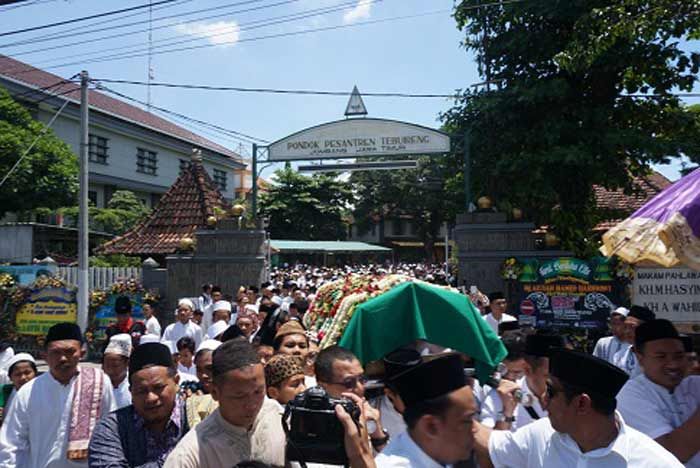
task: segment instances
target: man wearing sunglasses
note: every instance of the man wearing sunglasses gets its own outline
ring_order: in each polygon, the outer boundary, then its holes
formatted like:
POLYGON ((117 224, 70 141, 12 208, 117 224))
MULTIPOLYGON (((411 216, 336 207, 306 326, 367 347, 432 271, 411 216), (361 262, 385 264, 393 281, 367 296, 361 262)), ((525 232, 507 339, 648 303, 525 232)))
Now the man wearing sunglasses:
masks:
POLYGON ((546 386, 548 418, 542 418, 514 432, 504 431, 493 431, 477 423, 475 429, 475 443, 481 467, 567 467, 584 466, 588 468, 624 466, 650 468, 682 468, 681 464, 673 455, 652 439, 627 425, 616 409, 616 395, 628 379, 626 373, 603 360, 581 352, 562 349, 553 352, 550 362, 550 376, 546 386))
POLYGON ((355 355, 347 349, 337 346, 331 346, 319 352, 315 362, 315 370, 317 383, 333 398, 343 398, 343 393, 352 393, 364 400, 365 411, 368 421, 368 430, 374 449, 379 450, 384 447, 389 440, 389 433, 382 428, 379 410, 373 407, 364 399, 366 379, 363 367, 355 355))

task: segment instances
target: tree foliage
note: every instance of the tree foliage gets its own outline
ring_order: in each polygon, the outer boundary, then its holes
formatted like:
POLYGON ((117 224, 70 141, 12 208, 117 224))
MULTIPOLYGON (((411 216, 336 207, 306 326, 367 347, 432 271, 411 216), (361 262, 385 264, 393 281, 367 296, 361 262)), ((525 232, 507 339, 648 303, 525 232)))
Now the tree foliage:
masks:
POLYGON ((646 174, 651 164, 665 163, 682 154, 698 156, 698 122, 673 92, 691 90, 700 67, 700 54, 685 50, 682 41, 696 37, 700 20, 699 1, 659 0, 532 0, 476 8, 480 0, 463 0, 454 10, 458 27, 465 32, 464 47, 476 54, 480 75, 492 85, 463 92, 453 108, 442 115, 447 128, 455 132, 471 131, 474 195, 486 194, 524 209, 536 223, 552 225, 566 247, 582 254, 591 248, 590 233, 599 216, 595 206, 593 185, 633 190, 632 177, 646 174), (643 98, 632 96, 641 94, 654 95, 643 98))
MULTIPOLYGON (((108 202, 106 208, 100 208, 93 206, 89 206, 90 229, 117 235, 123 234, 133 228, 144 218, 150 214, 150 210, 133 192, 126 190, 119 190, 114 192, 111 199, 108 202)), ((73 206, 59 210, 66 216, 71 218, 72 224, 77 225, 79 209, 73 206)))
POLYGON ((312 177, 305 176, 287 166, 275 172, 275 182, 267 192, 261 194, 260 205, 260 215, 271 217, 269 229, 272 237, 279 239, 314 240, 344 240, 347 235, 347 224, 344 218, 353 197, 348 185, 332 175, 317 174, 312 177))
MULTIPOLYGON (((78 162, 68 145, 56 137, 50 128, 38 141, 0 188, 0 217, 9 212, 18 212, 29 211, 37 207, 57 208, 74 202, 78 187, 78 162)), ((35 139, 45 128, 44 124, 34 120, 27 109, 15 102, 8 92, 0 86, 0 180, 7 174, 35 139)))
POLYGON ((357 227, 360 232, 367 232, 375 222, 381 226, 383 220, 405 216, 414 224, 416 235, 424 244, 426 259, 430 262, 434 261, 434 243, 438 240, 440 228, 446 221, 452 223, 457 212, 464 211, 463 203, 464 197, 462 174, 456 175, 459 170, 461 162, 459 157, 451 156, 425 157, 418 158, 419 164, 416 169, 353 172, 350 179, 356 192, 357 202, 353 213, 357 227))

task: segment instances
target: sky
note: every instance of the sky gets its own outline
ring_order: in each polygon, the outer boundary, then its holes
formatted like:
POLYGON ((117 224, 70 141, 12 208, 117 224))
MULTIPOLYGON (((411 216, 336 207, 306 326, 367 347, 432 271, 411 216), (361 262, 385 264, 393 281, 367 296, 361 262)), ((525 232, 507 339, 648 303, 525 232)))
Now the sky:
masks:
MULTIPOLYGON (((152 72, 153 82, 252 88, 297 89, 350 92, 355 84, 361 92, 390 92, 432 94, 450 94, 480 81, 473 55, 459 45, 463 37, 451 15, 455 0, 178 0, 167 3, 154 0, 151 14, 152 72), (162 51, 187 47, 198 48, 166 54, 162 51)), ((67 78, 86 69, 92 78, 148 81, 149 8, 145 8, 68 25, 0 37, 1 53, 67 78), (139 55, 120 60, 110 55, 139 55), (46 37, 56 33, 67 37, 46 37), (140 23, 117 28, 125 23, 140 23)), ((151 104, 270 142, 310 126, 343 118, 348 96, 289 95, 161 88, 151 87, 151 104)), ((30 0, 0 8, 0 33, 148 4, 146 0, 30 0)), ((395 119, 438 128, 439 114, 453 106, 448 98, 384 98, 367 96, 363 98, 370 117, 395 119)), ((248 157, 251 152, 251 143, 187 124, 183 125, 248 157)), ((149 95, 145 86, 104 83, 107 87, 144 102, 149 95)), ((677 179, 680 162, 656 168, 672 180, 677 179)), ((262 176, 269 177, 274 167, 268 167, 262 176)))

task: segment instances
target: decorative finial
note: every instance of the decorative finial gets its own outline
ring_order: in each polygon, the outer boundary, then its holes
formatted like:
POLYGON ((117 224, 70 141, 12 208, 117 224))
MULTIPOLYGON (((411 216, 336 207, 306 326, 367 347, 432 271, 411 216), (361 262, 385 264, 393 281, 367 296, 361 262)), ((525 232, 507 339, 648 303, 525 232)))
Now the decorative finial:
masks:
POLYGON ((191 156, 191 160, 194 162, 202 162, 202 154, 201 149, 197 148, 193 148, 192 151, 191 156))

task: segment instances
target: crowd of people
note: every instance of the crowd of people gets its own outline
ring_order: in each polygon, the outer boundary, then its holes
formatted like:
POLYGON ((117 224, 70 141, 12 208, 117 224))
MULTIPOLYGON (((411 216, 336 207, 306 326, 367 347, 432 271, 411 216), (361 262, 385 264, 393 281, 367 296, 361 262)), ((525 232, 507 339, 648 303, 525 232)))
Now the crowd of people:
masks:
POLYGON ((133 319, 130 299, 121 296, 115 303, 116 322, 107 329, 101 368, 80 363, 85 351, 83 335, 77 324, 54 324, 45 337, 45 359, 49 370, 39 376, 36 359, 27 353, 0 353, 0 372, 4 409, 0 430, 0 467, 173 467, 296 466, 298 458, 287 450, 292 436, 282 426, 288 404, 311 388, 321 388, 327 397, 355 403, 357 414, 335 405, 335 420, 342 429, 344 453, 351 467, 434 467, 455 466, 504 467, 700 467, 700 373, 691 340, 679 333, 671 322, 656 318, 650 310, 637 306, 617 309, 610 314, 610 336, 599 340, 592 355, 572 349, 560 334, 521 328, 516 318, 507 314, 507 297, 497 292, 486 295, 477 290, 465 291, 508 352, 489 381, 477 381, 470 370, 474 363, 469 357, 423 341, 405 344, 368 370, 350 350, 335 345, 319 350, 317 337, 308 333, 301 320, 320 285, 352 273, 380 275, 398 273, 447 285, 452 280, 440 268, 422 265, 400 265, 395 267, 361 266, 342 268, 291 267, 274 270, 269 283, 241 288, 229 295, 215 285, 203 285, 200 296, 180 299, 175 312, 157 310, 157 304, 143 305, 145 321, 133 319))

